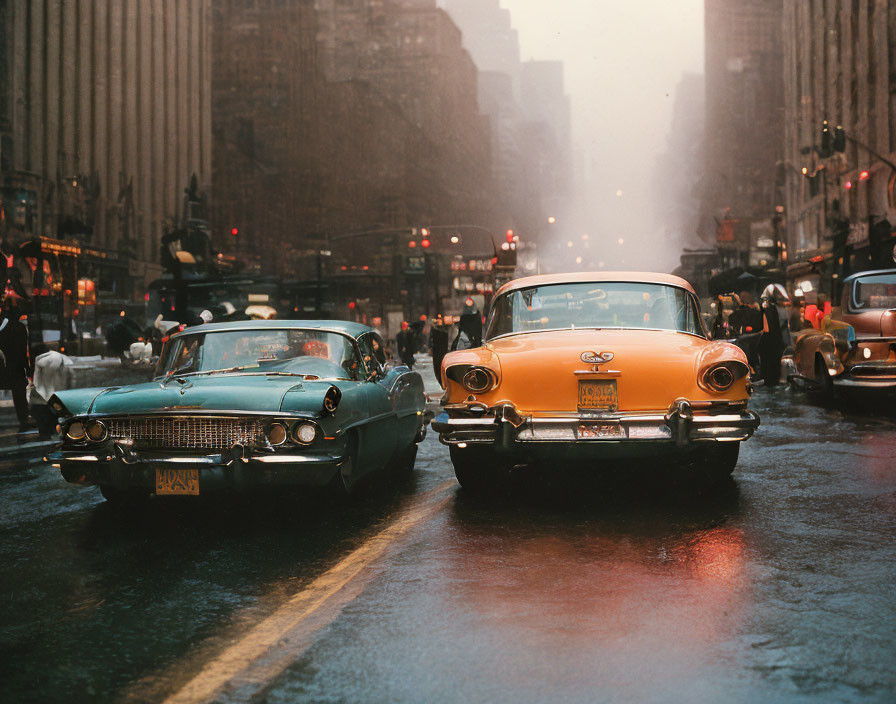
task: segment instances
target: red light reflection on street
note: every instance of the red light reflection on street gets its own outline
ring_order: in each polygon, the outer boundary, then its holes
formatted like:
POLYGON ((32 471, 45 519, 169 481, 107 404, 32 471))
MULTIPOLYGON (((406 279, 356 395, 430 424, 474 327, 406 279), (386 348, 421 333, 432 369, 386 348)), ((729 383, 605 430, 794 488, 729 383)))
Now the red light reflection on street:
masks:
MULTIPOLYGON (((589 535, 590 528, 560 535, 505 538, 465 527, 455 534, 456 546, 451 551, 449 589, 443 596, 448 611, 472 610, 488 638, 503 644, 502 662, 526 657, 531 652, 551 652, 550 662, 567 662, 566 677, 591 676, 595 662, 601 662, 601 671, 622 673, 634 657, 649 660, 654 673, 666 672, 671 679, 690 675, 696 663, 710 661, 709 653, 735 633, 749 606, 749 580, 745 573, 744 537, 740 529, 720 527, 663 537, 636 535, 589 535), (460 599, 461 607, 449 603, 460 599)), ((552 677, 545 664, 530 661, 525 669, 511 667, 496 676, 519 684, 519 679, 552 677)))
POLYGON ((741 531, 731 528, 715 528, 695 535, 692 539, 675 551, 676 557, 689 567, 698 578, 707 581, 731 585, 743 576, 744 561, 743 552, 743 537, 741 531))

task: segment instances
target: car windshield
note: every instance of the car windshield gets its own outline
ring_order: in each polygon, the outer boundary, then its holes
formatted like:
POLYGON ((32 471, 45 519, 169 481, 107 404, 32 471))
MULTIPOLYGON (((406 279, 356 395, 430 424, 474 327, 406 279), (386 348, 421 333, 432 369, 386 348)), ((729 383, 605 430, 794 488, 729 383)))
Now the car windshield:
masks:
POLYGON ((358 379, 361 373, 359 360, 351 340, 343 335, 311 329, 263 329, 186 334, 176 338, 165 349, 157 371, 158 376, 174 376, 220 372, 246 372, 291 374, 328 379, 358 379))
POLYGON ((853 308, 858 309, 883 309, 896 308, 896 273, 887 273, 860 277, 855 280, 853 291, 853 308))
POLYGON ((693 297, 684 290, 673 286, 644 283, 600 282, 555 284, 512 291, 499 297, 494 304, 487 328, 487 340, 505 334, 547 330, 591 328, 612 328, 672 330, 706 336, 693 297))

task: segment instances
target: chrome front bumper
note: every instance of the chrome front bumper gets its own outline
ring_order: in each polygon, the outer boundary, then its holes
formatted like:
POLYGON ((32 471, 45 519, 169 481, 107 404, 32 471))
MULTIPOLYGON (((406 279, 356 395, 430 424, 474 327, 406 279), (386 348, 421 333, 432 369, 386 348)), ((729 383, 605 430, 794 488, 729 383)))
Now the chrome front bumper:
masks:
POLYGON ((694 443, 743 441, 751 437, 760 424, 759 416, 754 412, 742 408, 735 410, 718 407, 702 408, 680 399, 667 412, 637 413, 574 413, 543 417, 525 417, 501 408, 491 409, 479 415, 443 412, 431 422, 433 429, 439 433, 441 442, 449 446, 466 444, 493 445, 506 449, 521 448, 527 445, 545 443, 576 444, 673 443, 681 447, 694 443))
POLYGON ((834 385, 858 389, 891 389, 896 388, 896 364, 886 361, 868 361, 859 362, 848 367, 843 374, 833 379, 834 385))
POLYGON ((236 488, 269 484, 308 486, 325 485, 339 469, 344 461, 343 455, 331 452, 303 453, 298 449, 279 452, 259 451, 239 446, 226 451, 212 453, 188 452, 138 451, 115 444, 98 448, 61 448, 47 455, 44 460, 60 470, 67 482, 84 485, 109 484, 121 487, 154 487, 156 467, 199 469, 200 484, 203 489, 236 488))

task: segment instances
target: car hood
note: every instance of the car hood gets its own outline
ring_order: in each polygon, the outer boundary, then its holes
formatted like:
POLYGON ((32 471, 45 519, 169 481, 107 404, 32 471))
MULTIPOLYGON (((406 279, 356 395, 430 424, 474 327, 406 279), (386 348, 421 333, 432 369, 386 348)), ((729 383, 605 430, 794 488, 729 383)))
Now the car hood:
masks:
MULTIPOLYGON (((500 360, 500 384, 486 403, 506 399, 514 401, 522 411, 575 411, 577 404, 578 380, 591 377, 576 375, 577 371, 593 369, 593 365, 582 361, 582 353, 613 353, 612 361, 600 365, 601 370, 617 372, 620 410, 640 411, 667 408, 677 398, 696 400, 711 398, 697 383, 697 373, 702 364, 719 359, 745 359, 738 349, 726 343, 711 342, 697 336, 671 331, 647 330, 566 330, 514 335, 491 341, 485 347, 500 360)), ((714 394, 713 399, 746 396, 741 384, 726 395, 714 394)))
POLYGON ((73 413, 86 412, 101 414, 158 412, 166 410, 212 412, 238 411, 275 413, 279 411, 316 413, 321 410, 324 395, 331 385, 342 386, 349 382, 307 381, 297 377, 222 374, 196 377, 182 377, 180 381, 173 379, 164 382, 158 381, 99 391, 89 408, 71 408, 79 405, 73 392, 60 392, 57 396, 73 413), (67 402, 68 394, 72 394, 71 404, 67 402))

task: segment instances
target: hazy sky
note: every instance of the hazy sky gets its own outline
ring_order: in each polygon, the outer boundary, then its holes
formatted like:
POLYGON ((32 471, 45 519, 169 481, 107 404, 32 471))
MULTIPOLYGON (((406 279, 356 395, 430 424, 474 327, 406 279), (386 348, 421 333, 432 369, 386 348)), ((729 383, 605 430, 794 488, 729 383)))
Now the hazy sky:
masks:
MULTIPOLYGON (((501 0, 501 5, 511 11, 513 24, 519 30, 522 59, 560 59, 565 62, 567 90, 572 99, 575 142, 588 150, 595 168, 593 198, 600 201, 622 188, 625 197, 613 201, 614 212, 606 214, 606 226, 615 232, 631 223, 644 222, 644 213, 650 211, 651 194, 649 173, 658 152, 664 150, 676 86, 683 72, 703 73, 703 0, 501 0)), ((641 241, 649 236, 648 227, 645 232, 634 232, 641 241)))

